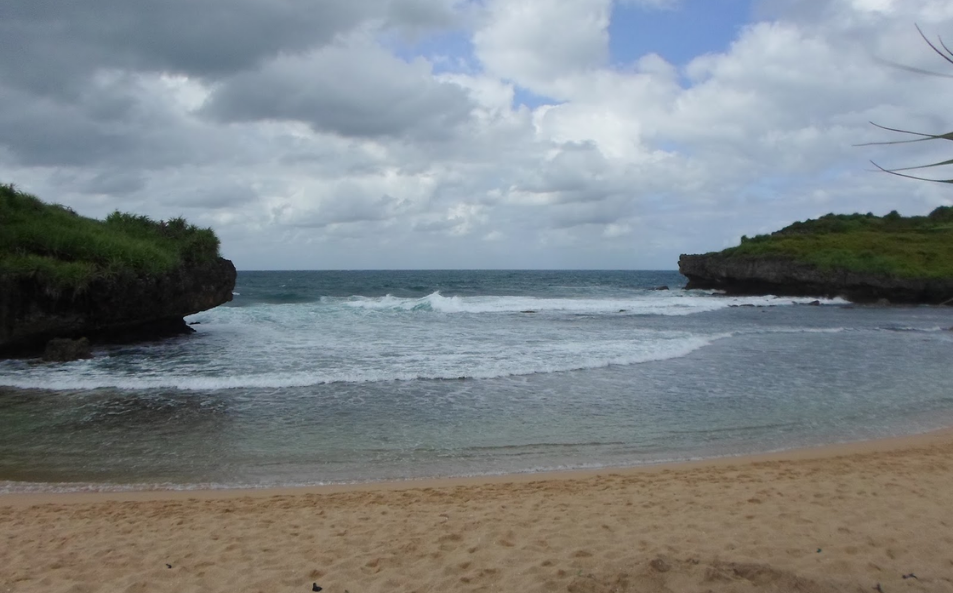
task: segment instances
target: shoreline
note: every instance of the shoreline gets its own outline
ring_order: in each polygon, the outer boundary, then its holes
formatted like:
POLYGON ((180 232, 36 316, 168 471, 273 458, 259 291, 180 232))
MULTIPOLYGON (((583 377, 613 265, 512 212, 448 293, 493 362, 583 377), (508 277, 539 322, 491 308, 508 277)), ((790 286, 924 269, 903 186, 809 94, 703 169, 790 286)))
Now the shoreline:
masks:
POLYGON ((753 453, 631 466, 465 476, 457 476, 295 486, 196 488, 181 489, 171 488, 150 488, 118 490, 51 492, 47 491, 0 493, 0 507, 22 507, 40 504, 79 504, 83 503, 206 500, 246 498, 257 499, 282 496, 338 494, 356 492, 392 492, 507 484, 522 484, 542 482, 583 480, 608 476, 635 476, 645 474, 664 473, 772 462, 820 460, 852 455, 899 451, 936 444, 953 443, 953 426, 920 433, 859 441, 811 446, 760 453, 753 453))
POLYGON ((916 435, 755 455, 620 469, 278 489, 0 495, 0 571, 0 593, 47 591, 54 593, 208 593, 308 591, 316 584, 329 593, 355 592, 378 593, 509 591, 584 593, 790 591, 829 593, 870 590, 953 593, 953 428, 916 435))

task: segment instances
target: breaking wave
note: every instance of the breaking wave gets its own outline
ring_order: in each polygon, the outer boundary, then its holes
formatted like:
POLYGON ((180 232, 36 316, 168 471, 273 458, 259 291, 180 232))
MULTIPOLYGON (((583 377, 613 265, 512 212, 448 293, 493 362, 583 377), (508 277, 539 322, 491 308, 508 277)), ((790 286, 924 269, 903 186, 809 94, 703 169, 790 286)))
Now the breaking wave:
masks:
MULTIPOLYGON (((634 315, 685 315, 716 310, 736 306, 775 306, 810 303, 816 300, 812 298, 794 298, 769 296, 741 297, 713 296, 709 294, 678 290, 653 292, 621 298, 552 298, 509 296, 443 296, 438 291, 421 298, 401 298, 390 295, 382 297, 351 297, 343 302, 349 307, 371 310, 429 311, 443 313, 553 313, 588 314, 626 313, 634 315)), ((833 299, 820 302, 827 304, 845 304, 844 300, 833 299)))
POLYGON ((731 334, 706 337, 665 338, 655 341, 622 341, 599 344, 581 343, 544 345, 531 352, 518 352, 516 348, 497 347, 495 356, 480 356, 480 364, 475 364, 474 358, 452 354, 423 357, 408 355, 398 357, 384 368, 360 368, 356 366, 346 369, 327 368, 310 371, 195 376, 178 374, 173 370, 152 376, 138 376, 108 372, 93 361, 79 361, 54 368, 24 369, 24 373, 14 376, 0 377, 0 385, 24 389, 67 391, 112 388, 130 390, 175 389, 191 391, 208 391, 232 389, 273 389, 302 387, 338 383, 372 383, 394 381, 490 379, 505 377, 603 368, 613 365, 629 365, 683 357, 731 334))

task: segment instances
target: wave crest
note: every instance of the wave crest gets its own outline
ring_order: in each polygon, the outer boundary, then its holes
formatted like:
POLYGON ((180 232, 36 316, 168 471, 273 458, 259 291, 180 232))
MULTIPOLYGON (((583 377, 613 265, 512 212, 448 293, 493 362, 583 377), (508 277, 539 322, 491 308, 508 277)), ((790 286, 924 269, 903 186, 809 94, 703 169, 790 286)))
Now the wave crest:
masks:
MULTIPOLYGON (((492 313, 549 313, 592 314, 625 313, 635 315, 685 315, 743 305, 756 306, 775 306, 807 303, 817 300, 812 298, 785 298, 771 296, 737 297, 717 297, 679 290, 658 293, 651 291, 626 297, 608 298, 552 298, 513 296, 443 296, 438 290, 422 298, 402 298, 389 295, 382 297, 351 297, 344 302, 348 307, 376 311, 398 311, 435 312, 448 314, 467 313, 471 314, 492 313)), ((845 304, 840 298, 821 301, 826 304, 845 304)))
POLYGON ((396 361, 392 367, 377 369, 334 369, 298 372, 269 372, 257 374, 231 374, 223 376, 204 376, 165 374, 150 377, 108 374, 92 371, 83 377, 72 373, 47 374, 0 379, 4 385, 21 389, 38 389, 56 391, 111 388, 131 390, 175 389, 187 391, 211 391, 246 388, 263 389, 296 388, 338 383, 369 383, 398 381, 492 379, 507 377, 594 369, 617 365, 629 365, 682 357, 729 335, 724 334, 706 337, 696 336, 666 339, 651 343, 643 342, 618 343, 591 354, 583 354, 592 345, 578 345, 571 349, 549 348, 519 357, 515 352, 502 352, 477 368, 464 361, 435 359, 421 364, 421 368, 412 370, 408 360, 396 361))

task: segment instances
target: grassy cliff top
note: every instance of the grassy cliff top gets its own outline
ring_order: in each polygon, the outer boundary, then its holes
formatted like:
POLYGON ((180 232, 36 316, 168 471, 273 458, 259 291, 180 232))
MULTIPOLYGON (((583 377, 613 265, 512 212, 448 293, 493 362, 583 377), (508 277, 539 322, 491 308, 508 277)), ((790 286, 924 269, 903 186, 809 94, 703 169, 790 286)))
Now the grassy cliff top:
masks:
POLYGON ((211 229, 200 229, 180 218, 156 222, 147 217, 115 212, 102 221, 81 216, 67 207, 46 203, 9 185, 0 184, 0 276, 28 276, 37 278, 59 288, 81 290, 94 279, 128 274, 143 275, 156 275, 168 272, 183 264, 208 262, 218 257, 219 240, 211 229))
POLYGON ((839 215, 829 214, 818 219, 795 223, 770 235, 760 235, 753 238, 742 237, 741 245, 722 251, 726 256, 784 257, 816 265, 822 269, 845 269, 858 272, 905 278, 953 278, 953 207, 939 207, 927 216, 902 217, 895 211, 883 217, 867 214, 839 215))

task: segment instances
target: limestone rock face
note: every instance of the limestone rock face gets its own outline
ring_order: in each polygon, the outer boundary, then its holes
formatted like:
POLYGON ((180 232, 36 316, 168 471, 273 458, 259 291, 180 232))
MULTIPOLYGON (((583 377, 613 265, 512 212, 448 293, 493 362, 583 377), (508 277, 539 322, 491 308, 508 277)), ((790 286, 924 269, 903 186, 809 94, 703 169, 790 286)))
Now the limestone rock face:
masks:
POLYGON ((236 278, 236 271, 231 261, 219 258, 211 263, 184 265, 166 274, 155 276, 121 276, 95 280, 84 290, 77 293, 70 289, 60 290, 31 278, 0 276, 0 355, 16 356, 39 350, 50 340, 56 338, 76 338, 137 340, 193 331, 183 321, 182 317, 215 307, 231 300, 236 278))
POLYGON ((686 289, 717 289, 733 295, 758 295, 840 297, 857 302, 876 302, 884 299, 895 304, 941 304, 953 298, 953 280, 925 278, 902 278, 840 270, 822 270, 813 265, 784 258, 733 256, 729 257, 718 252, 699 255, 680 255, 679 270, 689 281, 686 289))

